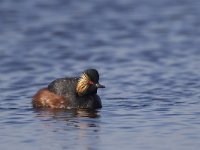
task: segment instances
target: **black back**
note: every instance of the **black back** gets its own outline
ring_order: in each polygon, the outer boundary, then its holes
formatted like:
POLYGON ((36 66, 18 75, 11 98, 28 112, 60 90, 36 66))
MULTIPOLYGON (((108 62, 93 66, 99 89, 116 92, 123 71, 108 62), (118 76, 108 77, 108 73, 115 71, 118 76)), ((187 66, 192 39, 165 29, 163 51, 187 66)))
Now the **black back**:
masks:
MULTIPOLYGON (((66 97, 65 98, 65 99, 69 105, 65 107, 76 108, 83 108, 92 109, 101 108, 102 106, 100 98, 97 94, 93 94, 82 96, 78 96, 78 94, 76 92, 76 88, 79 78, 75 78, 77 77, 73 78, 63 78, 57 79, 52 82, 48 85, 48 90, 58 95, 66 97)), ((96 81, 99 77, 94 70, 94 71, 90 72, 89 73, 95 78, 92 78, 96 81)))

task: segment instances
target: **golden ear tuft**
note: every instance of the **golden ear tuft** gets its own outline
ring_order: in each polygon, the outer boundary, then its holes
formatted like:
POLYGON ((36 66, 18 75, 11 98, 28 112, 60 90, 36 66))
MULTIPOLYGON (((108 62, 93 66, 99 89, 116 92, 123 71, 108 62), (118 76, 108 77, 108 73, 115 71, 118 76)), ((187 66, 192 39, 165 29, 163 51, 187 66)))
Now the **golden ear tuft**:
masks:
POLYGON ((79 96, 83 96, 86 92, 89 86, 89 84, 88 84, 90 80, 89 76, 87 74, 83 73, 78 81, 77 85, 76 90, 79 96))

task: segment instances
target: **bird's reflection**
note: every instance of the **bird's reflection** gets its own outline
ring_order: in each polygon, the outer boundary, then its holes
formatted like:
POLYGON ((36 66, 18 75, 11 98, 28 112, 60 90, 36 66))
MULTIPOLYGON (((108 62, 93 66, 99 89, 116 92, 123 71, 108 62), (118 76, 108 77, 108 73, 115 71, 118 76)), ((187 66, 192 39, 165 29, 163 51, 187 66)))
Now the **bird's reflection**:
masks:
POLYGON ((79 117, 85 117, 92 118, 96 118, 100 117, 100 116, 97 110, 93 110, 81 109, 77 109, 79 110, 75 111, 76 116, 79 117))
MULTIPOLYGON (((55 136, 63 135, 65 132, 65 138, 68 139, 68 143, 70 138, 71 139, 76 139, 76 143, 83 143, 77 146, 83 147, 84 145, 84 149, 96 149, 97 144, 95 145, 91 144, 92 140, 95 143, 99 143, 100 119, 99 111, 97 110, 93 111, 95 110, 78 109, 71 110, 51 109, 37 109, 36 112, 36 118, 39 118, 44 126, 43 125, 43 129, 45 126, 45 130, 47 129, 52 133, 57 135, 55 136), (71 135, 75 136, 72 138, 71 135), (68 134, 71 133, 73 134, 68 134)), ((72 144, 75 141, 71 141, 72 144)))
MULTIPOLYGON (((84 129, 91 127, 95 127, 98 128, 99 125, 98 122, 99 119, 97 118, 100 118, 99 111, 97 110, 79 109, 65 110, 67 109, 36 109, 35 111, 37 112, 36 116, 37 118, 41 118, 42 120, 55 121, 55 120, 59 122, 59 121, 66 122, 66 125, 72 127, 72 126, 77 128, 84 129)), ((97 130, 97 129, 95 129, 95 133, 97 130)))
POLYGON ((71 118, 81 117, 94 118, 98 118, 100 117, 99 112, 98 110, 94 110, 82 109, 73 109, 69 110, 63 109, 37 109, 35 110, 37 113, 36 117, 52 117, 56 119, 67 120, 71 118))

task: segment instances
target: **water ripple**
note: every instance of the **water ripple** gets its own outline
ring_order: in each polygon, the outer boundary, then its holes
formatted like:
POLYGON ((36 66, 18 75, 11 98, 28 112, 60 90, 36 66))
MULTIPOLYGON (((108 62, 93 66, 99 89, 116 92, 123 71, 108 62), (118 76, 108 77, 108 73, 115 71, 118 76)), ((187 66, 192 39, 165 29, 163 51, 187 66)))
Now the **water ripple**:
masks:
POLYGON ((199 109, 200 103, 199 86, 200 71, 199 62, 199 48, 200 34, 199 30, 200 20, 199 1, 148 0, 122 0, 83 1, 45 0, 41 1, 21 0, 0 0, 0 7, 0 88, 0 110, 1 121, 0 129, 1 140, 0 145, 2 149, 13 149, 13 144, 16 148, 33 149, 118 149, 122 146, 126 149, 198 149, 199 145, 199 109), (56 110, 33 110, 31 104, 31 98, 36 91, 56 78, 67 76, 77 76, 87 68, 95 68, 99 70, 102 83, 106 85, 106 90, 99 90, 103 105, 102 109, 96 112, 56 110))

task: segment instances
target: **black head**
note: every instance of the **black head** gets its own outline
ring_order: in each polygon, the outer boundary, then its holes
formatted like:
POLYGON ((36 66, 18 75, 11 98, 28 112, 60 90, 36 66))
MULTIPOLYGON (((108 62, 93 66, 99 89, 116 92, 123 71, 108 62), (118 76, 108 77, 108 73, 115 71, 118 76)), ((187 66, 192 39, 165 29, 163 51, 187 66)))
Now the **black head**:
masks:
POLYGON ((87 95, 92 94, 93 94, 97 93, 97 89, 100 88, 104 88, 106 87, 100 84, 99 83, 99 74, 97 70, 95 69, 88 69, 84 71, 81 76, 78 82, 77 87, 76 89, 79 96, 87 95))
POLYGON ((95 69, 88 69, 83 72, 83 73, 87 74, 91 81, 96 82, 100 81, 99 80, 99 74, 97 70, 95 69))

